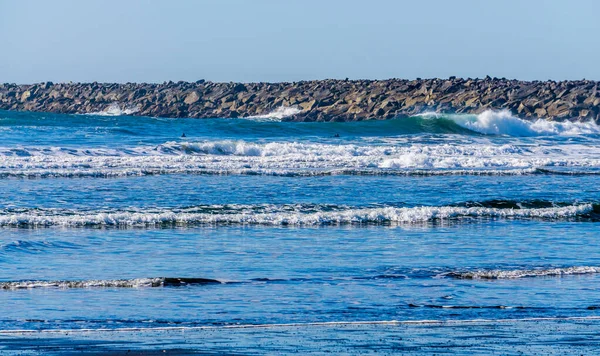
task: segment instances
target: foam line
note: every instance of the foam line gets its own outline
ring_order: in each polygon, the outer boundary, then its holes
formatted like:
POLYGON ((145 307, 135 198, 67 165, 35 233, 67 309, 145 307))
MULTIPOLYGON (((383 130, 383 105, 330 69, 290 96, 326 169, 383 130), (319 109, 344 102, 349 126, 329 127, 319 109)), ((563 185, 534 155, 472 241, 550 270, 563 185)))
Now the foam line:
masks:
POLYGON ((344 321, 322 322, 292 323, 254 324, 227 325, 215 326, 164 327, 148 328, 117 328, 113 329, 101 328, 95 329, 91 328, 77 329, 55 329, 33 330, 22 329, 14 330, 0 330, 0 334, 47 334, 70 333, 79 333, 102 332, 106 333, 115 332, 145 332, 168 331, 190 331, 213 330, 242 329, 255 329, 303 327, 335 327, 358 326, 366 326, 370 325, 379 326, 399 326, 403 325, 408 326, 430 325, 445 326, 458 326, 468 324, 520 323, 521 322, 537 322, 584 321, 600 321, 600 316, 586 316, 584 317, 544 317, 522 318, 500 319, 483 319, 451 320, 435 319, 413 320, 389 320, 367 321, 344 321))
POLYGON ((496 144, 489 142, 474 142, 461 144, 441 143, 383 143, 371 144, 363 143, 271 142, 255 142, 239 140, 217 140, 213 141, 168 141, 156 146, 144 145, 118 148, 106 147, 0 147, 0 177, 113 177, 160 174, 247 174, 293 176, 337 174, 395 174, 400 175, 475 174, 526 174, 543 171, 547 174, 577 172, 600 172, 600 145, 578 143, 558 144, 552 147, 520 143, 496 144))

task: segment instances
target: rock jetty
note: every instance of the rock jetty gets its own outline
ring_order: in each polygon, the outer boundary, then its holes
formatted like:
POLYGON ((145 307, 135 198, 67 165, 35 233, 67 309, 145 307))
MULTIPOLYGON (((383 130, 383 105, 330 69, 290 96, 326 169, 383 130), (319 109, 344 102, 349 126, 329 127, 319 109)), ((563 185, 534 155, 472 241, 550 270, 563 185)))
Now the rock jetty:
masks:
POLYGON ((101 112, 117 107, 127 114, 158 117, 229 118, 264 115, 283 107, 296 108, 287 119, 293 121, 351 121, 373 119, 386 119, 417 114, 427 111, 454 113, 479 113, 488 109, 500 110, 505 109, 522 118, 542 118, 552 120, 600 121, 600 94, 597 81, 584 80, 574 81, 520 81, 501 78, 467 79, 451 77, 447 79, 385 80, 325 80, 273 83, 218 83, 201 80, 194 82, 166 82, 161 84, 131 83, 121 84, 99 83, 69 83, 55 84, 48 82, 30 85, 0 84, 0 110, 39 111, 61 113, 86 113, 101 112))

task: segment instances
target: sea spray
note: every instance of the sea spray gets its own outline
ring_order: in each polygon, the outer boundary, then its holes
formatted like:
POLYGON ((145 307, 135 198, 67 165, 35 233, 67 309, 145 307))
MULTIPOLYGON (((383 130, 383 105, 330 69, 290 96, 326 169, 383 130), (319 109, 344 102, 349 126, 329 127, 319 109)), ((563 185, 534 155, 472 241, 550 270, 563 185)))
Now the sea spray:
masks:
POLYGON ((88 113, 85 115, 104 116, 117 116, 130 115, 138 112, 140 108, 136 105, 131 105, 115 103, 112 103, 105 109, 101 111, 88 113))
POLYGON ((303 111, 296 107, 290 107, 282 106, 266 114, 251 116, 246 117, 246 119, 260 120, 269 121, 274 121, 281 120, 285 118, 291 117, 303 111))

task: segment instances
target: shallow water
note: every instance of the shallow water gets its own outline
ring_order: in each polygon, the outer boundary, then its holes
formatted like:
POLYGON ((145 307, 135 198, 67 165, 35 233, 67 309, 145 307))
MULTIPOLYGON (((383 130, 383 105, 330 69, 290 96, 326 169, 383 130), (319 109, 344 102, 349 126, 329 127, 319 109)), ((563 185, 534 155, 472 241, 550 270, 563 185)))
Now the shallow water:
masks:
POLYGON ((600 137, 597 125, 581 123, 528 123, 501 112, 477 115, 428 115, 398 120, 351 123, 296 123, 254 119, 166 119, 33 113, 0 112, 0 331, 188 327, 400 320, 398 321, 599 317, 600 247, 596 242, 600 225, 600 137))
POLYGON ((600 343, 597 331, 599 323, 596 319, 571 318, 563 320, 547 319, 524 319, 498 322, 486 320, 412 323, 406 322, 289 324, 254 326, 245 325, 222 327, 173 327, 146 329, 136 329, 68 331, 56 330, 44 332, 0 333, 0 344, 20 355, 88 354, 95 355, 160 355, 207 354, 274 355, 298 353, 323 355, 328 354, 434 354, 445 353, 461 355, 486 355, 493 354, 514 355, 533 354, 554 355, 577 354, 596 354, 600 343))

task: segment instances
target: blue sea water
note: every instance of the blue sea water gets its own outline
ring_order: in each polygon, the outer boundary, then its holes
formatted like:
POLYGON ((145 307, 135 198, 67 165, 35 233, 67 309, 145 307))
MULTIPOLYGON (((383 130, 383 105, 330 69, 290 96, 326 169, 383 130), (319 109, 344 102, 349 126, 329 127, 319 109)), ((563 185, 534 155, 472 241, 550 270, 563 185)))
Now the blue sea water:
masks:
POLYGON ((593 123, 523 121, 505 112, 488 112, 478 115, 427 114, 395 120, 340 123, 294 123, 267 117, 239 119, 174 119, 95 115, 68 115, 0 111, 0 333, 21 330, 52 330, 187 327, 374 321, 442 321, 588 317, 600 317, 600 246, 597 242, 600 228, 600 129, 593 123))

